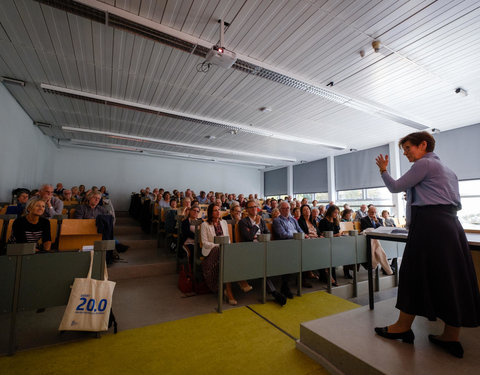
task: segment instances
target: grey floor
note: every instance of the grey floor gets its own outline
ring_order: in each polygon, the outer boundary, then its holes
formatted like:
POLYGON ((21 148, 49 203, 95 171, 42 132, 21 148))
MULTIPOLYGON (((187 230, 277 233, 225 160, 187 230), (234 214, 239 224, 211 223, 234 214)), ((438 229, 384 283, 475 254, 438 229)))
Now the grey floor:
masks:
POLYGON ((305 347, 312 350, 312 357, 321 363, 327 358, 326 365, 332 364, 343 372, 349 374, 463 374, 478 374, 480 367, 480 358, 478 354, 480 347, 480 327, 474 328, 463 328, 461 332, 461 341, 465 351, 464 359, 456 358, 430 343, 428 339, 428 334, 441 334, 444 325, 439 321, 431 322, 422 317, 417 317, 412 327, 415 337, 414 344, 408 344, 395 340, 390 340, 380 337, 374 333, 374 327, 382 327, 392 323, 396 318, 399 312, 395 308, 396 297, 376 302, 374 310, 369 310, 368 305, 363 307, 302 324, 300 342, 296 345, 303 351, 305 347))
MULTIPOLYGON (((127 252, 120 254, 121 259, 108 268, 109 278, 117 283, 114 291, 113 308, 120 330, 130 329, 189 317, 216 311, 217 303, 216 295, 209 294, 187 297, 177 288, 176 256, 164 247, 164 242, 160 241, 161 247, 157 248, 157 236, 142 233, 138 222, 122 213, 118 214, 115 230, 115 235, 118 240, 130 247, 127 252)), ((91 333, 66 332, 61 334, 57 331, 65 306, 47 308, 45 312, 39 313, 33 311, 19 312, 17 320, 17 350, 22 350, 92 337, 91 333)), ((232 286, 239 306, 259 303, 261 299, 261 280, 249 281, 254 288, 250 293, 243 293, 237 285, 232 286)), ((0 354, 5 354, 7 350, 9 323, 9 314, 0 314, 0 354)), ((388 299, 396 295, 396 288, 391 288, 377 293, 376 300, 388 299)), ((315 280, 310 280, 314 288, 304 288, 302 292, 306 293, 326 289, 326 284, 315 280)), ((342 268, 337 268, 337 278, 340 285, 348 285, 352 281, 344 279, 342 268)), ((368 304, 368 296, 361 296, 350 300, 361 305, 368 304)), ((363 268, 359 273, 359 280, 365 280, 367 276, 363 268)), ((226 310, 234 307, 224 304, 222 308, 226 310)), ((292 283, 292 291, 297 287, 292 283)))

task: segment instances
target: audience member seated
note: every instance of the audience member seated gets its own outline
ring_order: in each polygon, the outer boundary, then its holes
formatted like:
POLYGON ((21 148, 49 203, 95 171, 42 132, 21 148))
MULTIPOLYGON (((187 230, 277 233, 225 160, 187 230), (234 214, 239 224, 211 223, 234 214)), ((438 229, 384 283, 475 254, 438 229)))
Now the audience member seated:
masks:
POLYGON ((189 211, 192 206, 191 198, 187 197, 184 197, 182 201, 182 215, 186 218, 189 213, 189 211))
POLYGON ((374 229, 383 226, 383 220, 378 218, 375 207, 376 206, 370 205, 367 212, 367 216, 363 217, 360 221, 362 231, 366 229, 367 228, 372 228, 374 229))
POLYGON ((230 214, 223 217, 224 220, 233 220, 234 222, 234 224, 236 224, 241 220, 242 210, 238 202, 234 201, 231 206, 230 210, 230 214))
POLYGON ((102 196, 102 198, 107 198, 109 197, 109 193, 107 191, 106 186, 101 186, 99 190, 101 192, 102 196))
POLYGON ((206 195, 205 191, 200 191, 200 195, 198 196, 197 197, 198 202, 201 204, 207 204, 208 202, 208 197, 206 195))
POLYGON ((64 189, 63 192, 63 194, 59 197, 62 201, 66 202, 64 201, 70 202, 73 198, 72 191, 69 189, 64 189))
POLYGON ((351 208, 346 208, 342 213, 341 218, 341 222, 352 222, 352 216, 353 210, 349 209, 351 208))
POLYGON ((29 198, 40 197, 40 194, 38 189, 34 189, 30 191, 29 198))
POLYGON ((319 214, 319 218, 322 219, 324 218, 326 211, 326 210, 324 205, 320 205, 318 206, 319 214))
MULTIPOLYGON (((378 264, 380 264, 384 272, 389 275, 393 274, 391 267, 388 262, 386 254, 379 241, 374 238, 371 242, 372 264, 372 268, 375 269, 377 268, 378 264)), ((383 225, 377 216, 375 206, 370 205, 367 212, 368 216, 362 218, 360 222, 362 231, 369 231, 379 227, 383 225)))
POLYGON ((170 206, 170 195, 169 191, 165 191, 162 198, 159 202, 159 206, 162 208, 169 208, 170 206))
MULTIPOLYGON (((246 207, 247 216, 238 222, 241 241, 248 242, 257 241, 258 235, 263 234, 269 233, 265 223, 261 217, 257 213, 257 207, 256 203, 253 199, 248 201, 246 207)), ((240 288, 245 292, 252 290, 252 287, 245 281, 240 281, 239 284, 240 288)), ((237 205, 236 208, 240 208, 237 205)))
POLYGON ((169 234, 177 233, 175 228, 176 226, 177 208, 177 202, 175 198, 171 198, 170 201, 170 210, 166 212, 165 219, 165 232, 169 234))
MULTIPOLYGON (((288 202, 282 201, 280 205, 280 216, 279 216, 273 220, 273 230, 275 239, 279 240, 292 239, 294 233, 303 233, 303 232, 298 223, 290 214, 290 206, 288 202)), ((286 297, 291 299, 293 296, 288 284, 289 280, 289 275, 283 275, 282 280, 281 293, 286 297)))
POLYGON ((85 185, 81 184, 83 185, 79 185, 79 194, 81 198, 80 201, 81 203, 85 197, 86 194, 85 185))
POLYGON ((263 234, 270 233, 268 230, 264 221, 258 213, 257 208, 256 202, 252 199, 247 202, 246 209, 247 216, 238 222, 241 239, 241 241, 245 242, 249 242, 256 241, 259 234, 263 234))
POLYGON ((272 220, 278 218, 276 217, 280 216, 280 212, 279 208, 275 208, 271 210, 273 211, 272 212, 270 216, 271 216, 272 220))
POLYGON ((12 234, 9 240, 9 243, 37 243, 36 251, 44 250, 48 252, 51 248, 51 240, 50 221, 42 216, 43 216, 45 209, 45 201, 39 198, 32 198, 28 203, 26 207, 26 215, 18 218, 13 223, 12 230, 12 234), (42 240, 42 245, 38 244, 39 240, 42 240))
POLYGON ((73 219, 96 219, 98 215, 109 215, 109 212, 103 207, 99 205, 101 198, 101 193, 98 191, 90 191, 87 195, 85 199, 85 203, 77 207, 73 215, 73 219))
POLYGON ((301 211, 300 207, 295 207, 293 210, 293 214, 292 212, 293 217, 297 220, 299 220, 301 216, 301 211))
POLYGON ((186 218, 182 221, 181 234, 181 240, 180 245, 184 252, 184 253, 180 252, 181 255, 184 254, 188 257, 189 263, 191 265, 193 265, 193 258, 195 241, 195 225, 200 209, 197 205, 190 208, 186 208, 186 218))
POLYGON ((240 205, 240 207, 245 208, 243 207, 247 207, 246 206, 247 201, 245 199, 243 194, 239 194, 238 199, 238 201, 240 205))
POLYGON ((271 204, 271 200, 269 197, 265 202, 264 207, 263 205, 263 210, 264 210, 269 214, 271 214, 272 209, 271 204))
POLYGON ((71 189, 72 195, 72 199, 74 199, 76 200, 80 203, 82 200, 82 198, 79 193, 79 188, 77 186, 73 186, 71 189))
POLYGON ((312 224, 316 226, 318 234, 318 225, 321 219, 319 215, 319 210, 317 207, 313 207, 311 210, 311 220, 312 224))
MULTIPOLYGON (((326 231, 332 231, 334 237, 340 237, 339 213, 339 209, 335 204, 330 204, 325 214, 324 218, 320 221, 319 226, 319 231, 324 237, 326 231)), ((337 281, 335 268, 332 268, 332 286, 338 286, 337 281)))
POLYGON ((40 197, 45 203, 45 208, 43 216, 47 218, 52 218, 56 215, 61 215, 63 210, 63 202, 58 198, 53 196, 54 189, 52 185, 44 184, 39 191, 40 197))
MULTIPOLYGON (((149 200, 152 202, 154 202, 156 197, 155 196, 152 192, 151 193, 150 187, 146 187, 144 191, 144 200, 150 199, 149 200)), ((170 195, 167 200, 167 207, 168 205, 168 201, 169 203, 170 195)))
MULTIPOLYGON (((209 204, 207 211, 207 221, 203 222, 201 226, 202 254, 205 258, 202 262, 202 269, 204 278, 207 285, 212 292, 218 292, 219 268, 219 261, 220 259, 219 246, 213 242, 215 236, 229 236, 228 227, 226 221, 220 218, 220 208, 214 204, 209 204)), ((225 296, 229 304, 236 306, 237 302, 234 298, 231 286, 231 283, 225 283, 225 296)))
POLYGON ((383 219, 384 223, 385 226, 390 227, 396 227, 396 225, 394 221, 389 215, 389 211, 387 210, 383 210, 381 215, 383 219))
POLYGON ((63 189, 63 184, 59 182, 58 184, 57 182, 56 188, 53 193, 57 196, 59 197, 63 195, 64 187, 63 189))
POLYGON ((360 220, 368 215, 367 212, 367 205, 363 204, 360 207, 360 209, 356 211, 355 217, 355 221, 360 221, 360 220))
POLYGON ((9 206, 7 209, 6 214, 15 214, 19 217, 24 213, 26 205, 29 199, 29 195, 27 191, 23 190, 17 193, 17 204, 14 206, 9 206))
POLYGON ((226 198, 224 194, 221 194, 220 200, 221 202, 221 210, 229 210, 230 206, 230 205, 226 200, 226 198))
POLYGON ((317 208, 318 201, 317 200, 313 200, 312 203, 312 208, 317 208))
MULTIPOLYGON (((307 203, 301 206, 301 212, 302 216, 298 220, 299 225, 302 230, 305 234, 305 238, 318 238, 319 236, 318 227, 318 223, 313 223, 311 214, 311 210, 307 203)), ((307 278, 319 279, 317 278, 319 277, 310 271, 308 272, 303 272, 303 277, 302 286, 307 288, 311 288, 312 284, 307 281, 307 278)))

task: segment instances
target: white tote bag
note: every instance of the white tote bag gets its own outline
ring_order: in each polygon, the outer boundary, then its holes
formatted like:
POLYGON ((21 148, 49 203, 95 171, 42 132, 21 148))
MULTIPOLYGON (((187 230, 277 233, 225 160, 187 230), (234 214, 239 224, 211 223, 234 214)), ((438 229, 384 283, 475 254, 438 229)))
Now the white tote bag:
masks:
POLYGON ((86 278, 75 278, 67 306, 61 323, 59 327, 59 331, 104 331, 108 330, 109 317, 112 303, 112 296, 116 282, 108 281, 107 267, 105 265, 104 280, 91 279, 92 268, 94 255, 92 250, 89 271, 86 278))

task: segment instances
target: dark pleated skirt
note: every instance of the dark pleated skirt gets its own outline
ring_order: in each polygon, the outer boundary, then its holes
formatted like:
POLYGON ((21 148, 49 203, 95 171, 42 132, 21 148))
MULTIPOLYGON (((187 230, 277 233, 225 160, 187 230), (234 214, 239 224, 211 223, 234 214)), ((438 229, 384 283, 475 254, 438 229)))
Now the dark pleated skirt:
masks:
POLYGON ((480 296, 476 276, 468 243, 463 228, 458 220, 454 206, 437 205, 439 206, 412 206, 411 221, 408 238, 399 273, 398 299, 396 307, 405 313, 423 316, 431 320, 439 318, 449 325, 457 327, 475 327, 480 325, 480 296))
POLYGON ((210 290, 214 293, 218 292, 219 267, 220 257, 220 252, 219 247, 215 246, 217 247, 212 248, 209 254, 202 262, 202 271, 205 282, 210 290))

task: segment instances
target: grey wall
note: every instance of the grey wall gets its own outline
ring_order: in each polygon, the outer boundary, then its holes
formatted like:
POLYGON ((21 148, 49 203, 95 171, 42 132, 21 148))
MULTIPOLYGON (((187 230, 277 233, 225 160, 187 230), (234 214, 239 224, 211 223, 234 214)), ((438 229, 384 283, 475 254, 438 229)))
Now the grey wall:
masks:
POLYGON ((88 188, 94 185, 98 186, 105 185, 110 193, 114 206, 118 210, 127 210, 129 205, 131 192, 138 191, 146 186, 164 188, 171 191, 175 188, 182 190, 190 188, 197 193, 201 190, 209 190, 244 194, 255 193, 261 194, 262 187, 261 182, 262 172, 256 169, 229 165, 153 157, 106 151, 69 148, 61 148, 56 155, 54 181, 60 181, 66 186, 84 184, 88 188))
POLYGON ((56 149, 53 143, 34 126, 32 120, 23 110, 7 90, 5 86, 0 83, 0 201, 10 201, 12 188, 21 187, 36 187, 42 183, 51 181, 53 174, 52 160, 56 149))
POLYGON ((11 201, 11 190, 17 187, 37 188, 43 183, 53 183, 61 182, 67 187, 82 184, 88 187, 106 185, 111 195, 116 210, 128 210, 131 192, 148 186, 153 187, 161 187, 171 190, 175 188, 182 189, 190 188, 197 192, 201 190, 210 190, 244 194, 255 193, 261 194, 263 190, 263 173, 256 169, 231 165, 154 157, 106 151, 70 148, 57 148, 32 122, 30 118, 17 103, 4 86, 0 83, 0 201, 11 201))

